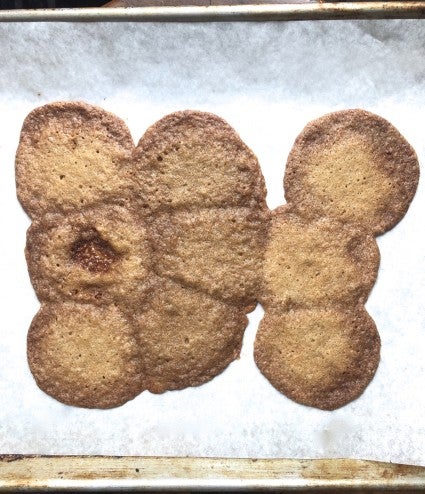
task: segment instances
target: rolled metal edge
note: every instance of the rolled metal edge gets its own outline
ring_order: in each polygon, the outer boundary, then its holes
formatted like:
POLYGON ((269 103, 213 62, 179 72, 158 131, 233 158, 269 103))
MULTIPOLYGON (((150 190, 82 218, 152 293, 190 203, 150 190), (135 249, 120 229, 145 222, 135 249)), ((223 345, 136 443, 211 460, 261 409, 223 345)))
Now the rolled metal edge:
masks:
POLYGON ((141 22, 213 22, 230 21, 280 21, 313 20, 358 19, 380 19, 399 18, 412 19, 425 17, 425 1, 391 1, 389 2, 338 2, 328 3, 239 5, 184 6, 115 8, 111 9, 100 8, 66 9, 14 10, 0 11, 0 22, 141 22))
POLYGON ((0 492, 21 490, 30 491, 60 491, 72 489, 73 491, 104 490, 170 491, 193 490, 197 492, 214 491, 232 491, 289 489, 295 491, 304 491, 308 489, 315 489, 327 492, 340 489, 362 491, 369 489, 390 490, 417 490, 425 488, 425 468, 412 466, 360 460, 338 459, 307 460, 287 459, 182 458, 160 457, 33 456, 6 455, 0 458, 0 492))

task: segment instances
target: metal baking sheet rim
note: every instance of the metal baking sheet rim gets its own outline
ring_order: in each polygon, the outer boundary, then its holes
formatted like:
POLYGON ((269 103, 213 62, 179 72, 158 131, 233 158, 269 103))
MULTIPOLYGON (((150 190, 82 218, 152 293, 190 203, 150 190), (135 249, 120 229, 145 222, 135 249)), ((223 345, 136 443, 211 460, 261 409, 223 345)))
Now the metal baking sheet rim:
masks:
MULTIPOLYGON (((421 491, 425 489, 425 468, 407 465, 348 459, 256 459, 145 457, 61 456, 39 456, 6 454, 0 456, 0 492, 9 492, 18 490, 35 491, 45 490, 54 491, 126 490, 143 491, 212 491, 271 490, 282 489, 294 491, 316 490, 374 490, 421 491)), ((425 1, 401 2, 360 2, 295 4, 280 4, 191 7, 143 7, 137 8, 33 10, 0 11, 0 22, 114 22, 121 21, 158 22, 303 20, 414 18, 425 18, 425 1)))
POLYGON ((287 490, 296 491, 317 490, 331 492, 354 489, 358 492, 391 490, 404 491, 422 491, 425 487, 425 469, 413 466, 357 460, 339 459, 326 460, 258 459, 145 457, 33 456, 0 455, 0 492, 21 490, 34 491, 87 491, 91 490, 183 491, 204 492, 208 491, 287 490))
POLYGON ((0 22, 35 22, 39 21, 48 22, 123 22, 127 21, 146 22, 197 22, 222 21, 315 20, 360 19, 419 18, 425 18, 425 1, 392 1, 388 2, 335 2, 241 5, 179 6, 160 6, 129 8, 44 9, 34 10, 16 10, 0 11, 0 22))

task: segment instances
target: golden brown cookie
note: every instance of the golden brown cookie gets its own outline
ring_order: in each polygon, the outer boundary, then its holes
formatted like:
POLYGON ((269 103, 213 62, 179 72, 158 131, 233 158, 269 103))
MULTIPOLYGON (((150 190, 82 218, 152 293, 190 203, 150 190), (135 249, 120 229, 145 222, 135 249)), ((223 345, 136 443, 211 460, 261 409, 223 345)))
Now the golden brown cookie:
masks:
POLYGON ((262 293, 260 299, 266 310, 255 344, 255 359, 260 370, 278 390, 300 403, 325 409, 333 409, 345 404, 359 396, 372 378, 378 364, 380 343, 376 328, 363 306, 376 278, 379 262, 379 253, 374 237, 392 228, 405 214, 416 190, 419 176, 419 167, 415 151, 391 124, 377 115, 361 110, 346 110, 326 115, 308 124, 296 140, 287 162, 284 183, 288 205, 274 212, 264 256, 262 293))
POLYGON ((266 308, 273 307, 281 311, 293 309, 329 306, 353 306, 366 301, 376 279, 379 266, 379 252, 374 236, 366 234, 349 225, 345 225, 326 217, 308 220, 299 216, 292 206, 283 206, 274 211, 264 258, 263 285, 260 301, 266 308))
POLYGON ((113 305, 100 307, 71 303, 43 305, 31 324, 28 336, 28 345, 27 349, 29 366, 39 387, 45 392, 65 404, 89 408, 109 408, 119 406, 132 399, 144 389, 140 366, 139 349, 134 336, 134 329, 118 308, 113 305))
POLYGON ((388 122, 379 116, 363 110, 345 110, 328 114, 308 124, 297 138, 287 161, 284 183, 286 200, 290 203, 296 204, 301 213, 310 218, 314 216, 329 216, 340 220, 345 223, 350 223, 377 235, 391 229, 405 214, 416 191, 419 175, 419 167, 417 157, 414 150, 400 133, 388 122))
POLYGON ((134 147, 130 133, 123 121, 114 115, 99 108, 84 103, 68 102, 59 102, 46 105, 32 111, 24 121, 16 157, 16 180, 18 197, 25 210, 32 218, 40 216, 46 212, 66 212, 86 206, 110 200, 121 200, 129 194, 130 180, 128 174, 128 162, 134 147))
POLYGON ((111 391, 116 386, 120 397, 139 392, 146 377, 150 391, 157 392, 201 384, 219 373, 238 356, 247 319, 244 313, 255 306, 268 214, 265 199, 265 186, 257 159, 231 127, 217 116, 207 113, 189 111, 168 115, 148 130, 135 150, 129 133, 122 121, 98 108, 81 103, 56 103, 34 110, 25 121, 16 160, 18 197, 34 221, 28 233, 26 251, 30 274, 36 292, 43 305, 30 330, 28 352, 31 368, 41 388, 64 402, 78 406, 97 407, 115 406, 130 398, 117 398, 111 391), (128 345, 108 334, 105 345, 114 357, 114 381, 110 380, 108 362, 98 362, 95 357, 102 353, 100 333, 106 331, 108 319, 120 329, 128 345), (106 386, 100 398, 96 396, 100 365, 105 365, 106 386), (126 358, 139 360, 136 379, 124 366, 126 358), (74 370, 72 359, 75 353, 83 363, 74 370), (136 324, 138 343, 134 342, 131 324, 136 324), (72 397, 79 378, 83 389, 72 397), (124 355, 114 345, 124 345, 124 355), (81 338, 74 329, 80 326, 81 338), (79 350, 85 344, 88 353, 79 350), (93 326, 93 340, 88 336, 93 326))
POLYGON ((180 389, 205 383, 220 373, 235 359, 239 357, 244 331, 248 321, 242 310, 215 299, 197 290, 183 287, 173 282, 165 281, 161 287, 155 291, 154 296, 143 312, 135 316, 139 346, 141 353, 146 388, 155 393, 161 393, 167 390, 180 389))
POLYGON ((183 111, 168 115, 151 126, 140 140, 133 156, 137 172, 135 179, 139 185, 139 192, 142 202, 154 210, 161 209, 170 210, 186 207, 259 206, 265 207, 265 185, 257 159, 250 149, 245 145, 232 127, 219 117, 209 113, 194 111, 183 111))
POLYGON ((333 410, 342 406, 359 397, 373 377, 379 363, 380 339, 374 323, 362 306, 346 311, 331 308, 327 309, 293 310, 283 313, 273 311, 267 312, 260 325, 255 344, 255 361, 260 370, 276 389, 299 403, 327 410, 333 410))
POLYGON ((150 272, 151 256, 144 226, 140 219, 125 207, 114 205, 104 205, 69 215, 52 214, 33 222, 28 232, 26 254, 31 279, 37 295, 41 301, 55 301, 70 300, 100 304, 116 302, 138 308, 145 300, 152 283, 150 272))
POLYGON ((245 208, 233 208, 229 207, 180 211, 158 215, 149 227, 151 242, 155 255, 155 268, 160 275, 206 292, 220 299, 243 305, 252 304, 256 299, 259 289, 260 276, 267 225, 268 214, 260 210, 245 208))

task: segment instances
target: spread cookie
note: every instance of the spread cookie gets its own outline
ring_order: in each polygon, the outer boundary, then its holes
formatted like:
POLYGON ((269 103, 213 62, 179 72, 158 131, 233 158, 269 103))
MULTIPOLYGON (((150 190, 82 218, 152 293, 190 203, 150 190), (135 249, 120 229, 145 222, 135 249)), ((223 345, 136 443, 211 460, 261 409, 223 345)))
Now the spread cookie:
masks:
POLYGON ((232 128, 220 118, 209 113, 185 111, 168 115, 148 129, 139 142, 134 154, 134 178, 139 187, 139 200, 142 208, 147 212, 146 223, 153 255, 153 268, 158 276, 173 283, 166 283, 155 294, 151 304, 136 317, 141 347, 150 348, 143 357, 151 391, 162 392, 168 389, 178 389, 207 381, 220 372, 239 355, 243 332, 247 324, 245 314, 255 307, 259 285, 264 243, 269 215, 265 200, 265 185, 257 159, 232 128), (159 309, 165 306, 172 307, 171 313, 159 309))
POLYGON ((51 214, 33 222, 27 234, 26 255, 32 282, 37 295, 41 301, 50 301, 71 300, 101 304, 116 302, 122 305, 141 305, 152 287, 152 279, 150 275, 151 254, 146 236, 146 229, 135 214, 122 206, 112 205, 104 205, 67 215, 59 214, 51 214))
POLYGON ((379 363, 380 339, 374 323, 364 309, 356 308, 350 311, 317 308, 313 309, 282 312, 268 311, 260 326, 255 343, 255 360, 260 370, 278 390, 299 403, 327 410, 332 410, 346 404, 359 396, 372 378, 379 363))
POLYGON ((211 379, 222 372, 232 361, 239 357, 243 336, 247 323, 247 319, 243 311, 238 308, 215 299, 204 293, 167 281, 158 289, 144 311, 135 316, 139 348, 143 349, 141 356, 146 387, 150 392, 161 393, 165 391, 199 385, 211 379))
POLYGON ((138 395, 144 388, 141 372, 140 351, 133 334, 134 328, 115 305, 99 307, 74 303, 44 304, 33 321, 28 334, 28 359, 29 365, 39 387, 48 394, 68 405, 91 408, 109 408, 119 406, 138 395))
POLYGON ((419 176, 419 166, 414 150, 394 127, 379 116, 360 110, 346 110, 326 115, 308 124, 296 140, 288 159, 284 181, 287 205, 274 211, 264 256, 262 291, 260 298, 266 312, 255 341, 255 360, 260 370, 277 389, 299 403, 329 410, 343 406, 360 395, 373 377, 379 362, 380 341, 375 325, 363 306, 376 278, 379 262, 379 252, 373 237, 393 227, 405 214, 416 190, 419 176))
POLYGON ((155 248, 155 266, 160 275, 202 290, 220 299, 246 305, 255 302, 259 289, 259 271, 262 261, 266 231, 265 215, 262 211, 249 208, 212 208, 195 211, 191 210, 158 215, 150 226, 150 235, 155 248))
POLYGON ((223 371, 239 354, 244 330, 247 324, 245 313, 255 306, 258 291, 267 217, 264 181, 256 158, 231 127, 220 118, 208 113, 186 111, 167 116, 149 129, 135 149, 126 125, 116 117, 98 108, 78 103, 54 103, 35 110, 25 119, 16 161, 18 199, 34 221, 28 232, 26 253, 31 281, 43 306, 29 332, 28 356, 31 369, 41 389, 63 402, 77 406, 103 408, 121 405, 146 388, 156 393, 202 384, 223 371))
POLYGON ((376 241, 372 235, 365 235, 356 228, 325 217, 309 220, 300 217, 294 209, 289 206, 284 206, 274 211, 269 233, 269 240, 265 252, 263 290, 259 300, 264 306, 291 309, 331 305, 347 306, 365 302, 377 276, 379 265, 379 252, 376 241))
POLYGON ((126 125, 116 116, 84 103, 54 103, 34 110, 25 120, 15 162, 18 199, 34 221, 27 234, 27 258, 31 280, 42 305, 28 333, 28 361, 39 388, 66 404, 92 408, 118 407, 146 389, 156 393, 200 385, 218 375, 239 355, 248 313, 260 300, 266 312, 255 341, 255 362, 274 387, 299 403, 327 410, 343 406, 360 395, 372 379, 379 362, 380 340, 374 323, 363 307, 377 276, 380 255, 374 237, 393 227, 406 212, 417 188, 419 168, 415 152, 397 130, 383 118, 361 110, 347 110, 330 114, 310 123, 298 137, 289 156, 284 182, 288 204, 269 214, 265 200, 266 189, 257 158, 225 120, 209 113, 188 110, 167 115, 148 129, 135 148, 126 125))
POLYGON ((16 180, 18 197, 25 211, 33 218, 40 216, 47 212, 66 212, 86 206, 110 200, 123 200, 129 194, 128 163, 134 145, 129 131, 121 119, 97 107, 83 103, 59 102, 43 106, 32 111, 25 120, 21 133, 16 159, 16 180))
POLYGON ((288 203, 296 204, 301 213, 310 217, 314 215, 332 217, 359 227, 370 233, 378 235, 390 229, 404 216, 416 191, 419 175, 419 167, 415 151, 398 131, 385 119, 364 110, 345 110, 328 114, 308 124, 297 138, 288 158, 284 179, 285 195, 288 203))
POLYGON ((142 201, 152 209, 172 209, 185 207, 242 206, 247 207, 261 205, 265 208, 265 197, 266 193, 264 181, 257 159, 250 149, 242 141, 232 127, 219 117, 210 113, 194 111, 183 111, 167 115, 148 129, 139 142, 133 157, 137 172, 136 179, 142 201))

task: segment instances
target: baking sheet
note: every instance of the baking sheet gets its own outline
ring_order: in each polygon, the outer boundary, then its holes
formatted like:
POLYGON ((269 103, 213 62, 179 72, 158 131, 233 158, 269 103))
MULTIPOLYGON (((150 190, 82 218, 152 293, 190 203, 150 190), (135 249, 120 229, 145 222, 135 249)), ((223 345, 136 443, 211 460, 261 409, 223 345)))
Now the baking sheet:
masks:
POLYGON ((0 247, 0 453, 208 456, 241 457, 293 457, 297 458, 350 457, 425 465, 425 408, 424 379, 425 321, 424 230, 425 186, 421 183, 407 216, 396 228, 378 239, 382 260, 378 279, 366 307, 377 324, 382 340, 381 363, 375 378, 360 399, 337 411, 327 412, 300 406, 278 393, 258 371, 252 358, 252 346, 262 311, 260 307, 250 315, 241 357, 222 374, 202 387, 156 396, 146 392, 122 407, 105 412, 65 407, 38 390, 26 365, 26 332, 38 305, 31 287, 23 254, 25 231, 29 224, 14 195, 14 156, 23 119, 33 107, 56 100, 84 100, 116 113, 126 121, 136 142, 150 124, 168 112, 188 108, 212 111, 226 119, 257 154, 267 183, 270 208, 283 203, 282 179, 286 157, 297 134, 309 120, 332 110, 359 106, 388 118, 406 137, 418 152, 421 164, 425 162, 424 120, 425 116, 425 21, 406 21, 321 21, 296 23, 118 24, 29 23, 0 25, 0 221, 2 232, 0 247))

